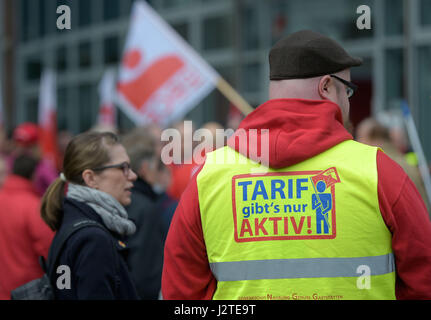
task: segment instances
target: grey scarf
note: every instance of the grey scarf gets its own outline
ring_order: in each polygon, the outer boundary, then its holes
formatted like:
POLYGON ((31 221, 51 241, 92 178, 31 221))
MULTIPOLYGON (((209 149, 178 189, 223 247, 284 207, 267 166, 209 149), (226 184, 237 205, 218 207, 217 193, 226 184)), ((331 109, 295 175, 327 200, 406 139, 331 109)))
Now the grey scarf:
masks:
POLYGON ((95 210, 97 214, 101 217, 106 227, 110 230, 121 235, 131 235, 135 233, 136 227, 132 221, 128 219, 128 215, 125 209, 117 200, 107 193, 88 187, 69 183, 66 197, 68 197, 87 204, 95 210))

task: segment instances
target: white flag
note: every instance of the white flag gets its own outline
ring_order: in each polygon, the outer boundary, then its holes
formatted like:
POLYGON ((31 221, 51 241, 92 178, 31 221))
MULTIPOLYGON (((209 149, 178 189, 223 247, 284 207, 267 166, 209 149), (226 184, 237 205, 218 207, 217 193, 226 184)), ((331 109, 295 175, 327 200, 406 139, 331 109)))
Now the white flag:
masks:
POLYGON ((108 69, 104 74, 99 86, 99 90, 100 102, 98 120, 98 125, 112 127, 116 127, 116 113, 114 101, 115 97, 115 71, 112 69, 108 69))
POLYGON ((56 79, 55 73, 51 70, 45 70, 42 74, 40 84, 39 108, 38 117, 38 122, 40 127, 45 127, 49 126, 51 120, 50 118, 53 112, 56 112, 56 87, 55 83, 56 79))
POLYGON ((126 40, 125 48, 119 74, 119 81, 117 87, 117 97, 119 105, 126 114, 139 125, 154 123, 164 126, 181 118, 215 88, 219 76, 154 10, 145 2, 134 2, 129 33, 126 40))
POLYGON ((52 161, 53 164, 56 164, 57 158, 57 131, 56 92, 56 78, 55 73, 51 70, 47 70, 43 72, 40 83, 39 109, 38 110, 38 122, 40 130, 40 136, 39 140, 42 152, 44 157, 52 161))

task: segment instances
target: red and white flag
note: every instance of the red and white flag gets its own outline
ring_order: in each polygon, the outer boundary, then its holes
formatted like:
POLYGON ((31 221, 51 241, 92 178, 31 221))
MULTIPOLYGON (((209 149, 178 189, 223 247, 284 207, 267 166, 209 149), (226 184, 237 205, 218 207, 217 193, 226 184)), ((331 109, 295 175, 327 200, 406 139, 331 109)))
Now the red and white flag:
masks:
POLYGON ((116 127, 116 111, 114 102, 115 100, 115 87, 116 83, 115 72, 113 69, 108 69, 104 74, 99 86, 99 92, 100 102, 98 118, 98 125, 104 126, 108 126, 114 128, 116 127))
POLYGON ((120 108, 133 120, 139 125, 154 123, 163 126, 180 119, 202 99, 215 88, 219 77, 215 70, 208 65, 151 7, 144 1, 134 3, 131 20, 130 29, 126 41, 125 48, 119 73, 119 80, 117 86, 117 97, 120 108))
POLYGON ((341 181, 336 168, 332 167, 319 173, 319 174, 310 178, 314 188, 314 190, 317 190, 317 186, 318 182, 323 181, 325 184, 325 189, 326 189, 332 186, 337 183, 340 183, 341 181))
POLYGON ((40 133, 39 138, 39 142, 43 157, 50 160, 56 166, 58 153, 57 142, 57 126, 56 97, 56 78, 55 73, 51 70, 47 70, 43 72, 40 83, 39 109, 38 110, 38 121, 40 133))

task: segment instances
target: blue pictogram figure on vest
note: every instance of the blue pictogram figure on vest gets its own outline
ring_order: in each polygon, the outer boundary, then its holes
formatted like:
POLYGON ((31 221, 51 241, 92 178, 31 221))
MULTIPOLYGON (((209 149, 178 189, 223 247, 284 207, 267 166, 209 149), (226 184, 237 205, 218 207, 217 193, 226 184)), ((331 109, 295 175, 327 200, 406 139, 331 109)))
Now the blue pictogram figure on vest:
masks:
POLYGON ((322 221, 323 223, 323 228, 325 234, 329 233, 329 229, 328 212, 330 212, 332 208, 332 193, 324 193, 326 189, 326 183, 323 181, 319 181, 316 186, 316 193, 312 195, 312 209, 316 211, 316 229, 318 234, 322 234, 322 221))

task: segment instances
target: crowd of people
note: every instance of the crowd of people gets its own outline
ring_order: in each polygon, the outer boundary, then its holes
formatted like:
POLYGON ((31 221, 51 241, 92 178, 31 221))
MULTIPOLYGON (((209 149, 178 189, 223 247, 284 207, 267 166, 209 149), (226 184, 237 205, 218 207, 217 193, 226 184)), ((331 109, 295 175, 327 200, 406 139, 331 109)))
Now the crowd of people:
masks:
MULTIPOLYGON (((161 158, 163 143, 161 139, 162 130, 155 125, 140 127, 118 136, 116 128, 96 127, 86 133, 75 136, 66 131, 58 132, 58 161, 54 163, 46 159, 40 150, 38 125, 32 123, 24 123, 17 126, 9 137, 3 133, 0 145, 0 196, 1 200, 0 219, 0 273, 0 299, 10 299, 12 290, 43 275, 44 271, 39 260, 42 255, 46 260, 55 235, 68 221, 62 219, 64 211, 73 206, 73 197, 86 202, 92 202, 71 193, 69 185, 82 185, 83 181, 69 172, 70 165, 83 165, 78 171, 88 168, 96 169, 107 163, 114 162, 108 149, 104 156, 102 150, 98 153, 94 150, 104 146, 106 138, 102 132, 111 132, 112 145, 120 145, 124 148, 122 164, 127 163, 128 169, 135 175, 126 191, 131 191, 131 203, 122 203, 126 210, 126 215, 135 225, 133 234, 118 234, 116 229, 109 231, 123 236, 120 247, 133 283, 128 289, 137 288, 135 293, 106 295, 104 283, 97 287, 95 275, 103 275, 103 267, 111 265, 102 258, 98 259, 95 255, 90 259, 99 263, 89 269, 81 265, 79 271, 81 282, 85 279, 94 279, 89 285, 82 287, 80 292, 62 296, 63 291, 57 291, 57 297, 65 299, 69 298, 82 299, 93 297, 127 299, 135 298, 144 299, 159 299, 161 295, 161 282, 164 245, 172 218, 182 193, 197 166, 195 162, 184 164, 164 164, 161 158), (93 134, 96 140, 93 146, 89 146, 89 137, 93 134), (58 212, 58 220, 52 218, 58 212), (62 201, 67 198, 64 208, 62 201), (79 151, 83 154, 73 154, 79 151), (60 188, 54 193, 54 188, 60 188)), ((58 263, 65 265, 81 263, 80 259, 76 261, 63 260, 63 256, 76 254, 65 250, 58 263)), ((118 181, 108 180, 106 190, 97 188, 115 196, 113 188, 118 181)), ((222 128, 219 124, 212 122, 202 126, 211 130, 222 128)), ((175 126, 184 138, 184 122, 180 122, 175 126)), ((95 218, 90 208, 87 213, 90 217, 95 218)), ((67 242, 80 241, 71 237, 67 242)), ((106 225, 106 221, 100 220, 101 224, 106 225)), ((95 246, 99 245, 96 236, 95 246)), ((105 252, 97 251, 103 256, 105 252)), ((72 216, 72 220, 79 217, 72 216)))
MULTIPOLYGON (((327 177, 318 182, 312 200, 316 215, 323 215, 323 199, 327 198, 328 208, 334 206, 335 196, 321 197, 329 184, 340 183, 337 170, 343 173, 339 194, 347 195, 346 199, 337 197, 338 233, 334 243, 314 241, 312 250, 301 239, 298 246, 283 247, 283 241, 272 240, 264 226, 265 219, 252 225, 244 218, 240 233, 231 238, 232 182, 255 169, 256 163, 248 159, 243 167, 223 165, 216 168, 206 163, 196 163, 195 159, 166 165, 162 160, 163 141, 161 129, 156 126, 139 127, 119 136, 112 130, 92 130, 74 136, 67 132, 58 134, 59 159, 55 163, 46 159, 40 150, 37 124, 23 123, 16 127, 9 140, 3 133, 0 145, 0 299, 10 299, 13 290, 46 273, 45 263, 68 267, 71 272, 68 287, 53 286, 56 299, 177 299, 244 298, 261 295, 268 288, 275 291, 269 295, 285 295, 281 279, 301 278, 300 289, 309 288, 306 277, 315 278, 315 288, 338 288, 345 297, 355 297, 357 293, 345 288, 340 279, 348 276, 335 274, 341 267, 327 269, 326 277, 306 272, 326 272, 306 266, 298 271, 270 267, 273 261, 288 266, 286 256, 300 257, 296 263, 304 263, 305 258, 313 259, 318 252, 330 267, 339 252, 355 254, 353 259, 372 260, 376 257, 386 257, 393 262, 381 268, 370 298, 424 298, 430 284, 423 281, 429 274, 425 242, 415 243, 408 240, 414 227, 417 237, 423 237, 429 227, 418 191, 428 206, 425 190, 416 165, 406 160, 407 143, 399 144, 400 135, 380 119, 366 119, 356 128, 355 139, 363 144, 353 142, 344 125, 348 122, 349 99, 356 89, 350 81, 350 68, 361 64, 360 60, 350 57, 334 42, 318 34, 306 31, 284 39, 273 48, 270 55, 271 69, 270 100, 241 122, 240 129, 269 128, 270 158, 268 162, 273 176, 285 167, 294 166, 298 172, 308 172, 316 166, 322 169, 332 167, 334 175, 332 181, 327 177), (304 54, 312 63, 300 69, 293 63, 304 54), (316 43, 317 50, 304 52, 304 39, 316 43), (423 222, 415 227, 410 219, 416 218, 423 222), (248 242, 244 250, 238 248, 240 242, 248 242), (395 291, 395 271, 398 277, 395 291), (408 270, 416 270, 413 276, 408 270)), ((236 146, 234 133, 216 152, 226 155, 236 151, 240 157, 249 157, 251 153, 236 146)), ((329 239, 329 224, 326 215, 313 239, 329 239)), ((271 197, 283 196, 281 176, 273 183, 271 197)), ((221 124, 212 122, 203 126, 214 139, 221 124)), ((268 198, 262 181, 254 190, 253 197, 268 198)), ((184 122, 179 122, 175 127, 184 142, 185 136, 184 122)), ((203 150, 207 153, 215 149, 216 141, 212 140, 203 150)), ((181 143, 182 159, 193 156, 181 143)), ((277 222, 282 217, 273 217, 274 233, 280 232, 277 222)), ((299 225, 292 225, 296 233, 306 225, 303 220, 299 225)), ((242 192, 254 181, 241 181, 242 192)), ((48 275, 54 285, 59 274, 54 272, 48 275)), ((301 190, 308 190, 299 183, 296 197, 301 198, 301 190)), ((284 226, 286 235, 289 220, 285 217, 284 226)), ((288 286, 296 286, 299 282, 291 281, 288 286)), ((312 233, 310 222, 307 236, 312 233)), ((289 198, 295 198, 289 190, 289 198)))

